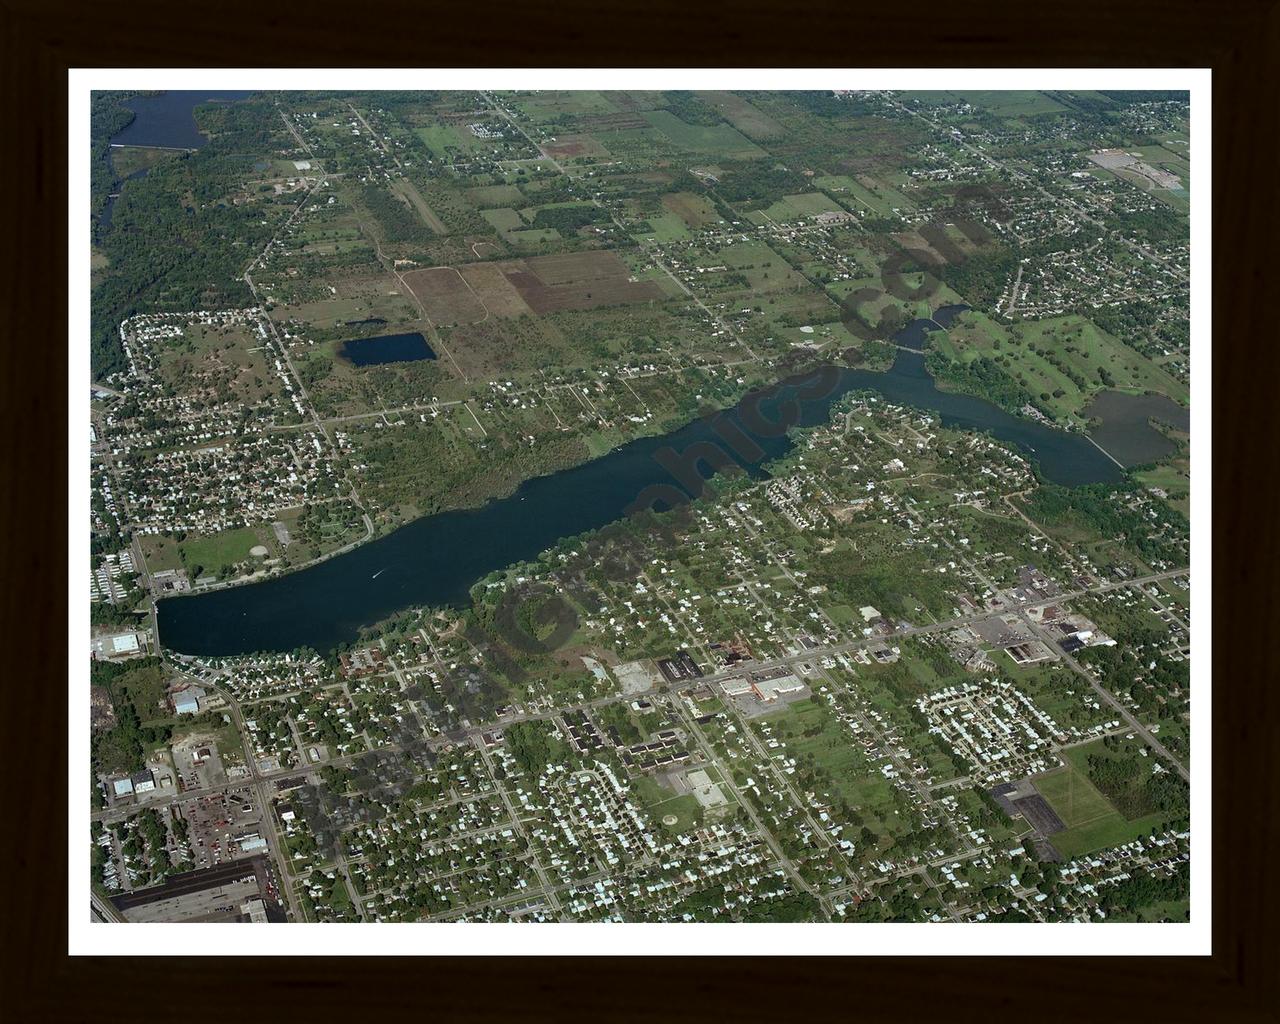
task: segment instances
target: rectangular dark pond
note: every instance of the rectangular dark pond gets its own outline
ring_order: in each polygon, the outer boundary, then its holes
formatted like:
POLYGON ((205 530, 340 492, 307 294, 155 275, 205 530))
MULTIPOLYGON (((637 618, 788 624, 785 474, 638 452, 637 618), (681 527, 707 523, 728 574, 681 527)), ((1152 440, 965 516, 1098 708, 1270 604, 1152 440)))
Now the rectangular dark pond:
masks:
POLYGON ((357 367, 390 363, 418 361, 426 359, 437 359, 436 354, 421 333, 415 332, 346 341, 342 344, 341 355, 357 367))

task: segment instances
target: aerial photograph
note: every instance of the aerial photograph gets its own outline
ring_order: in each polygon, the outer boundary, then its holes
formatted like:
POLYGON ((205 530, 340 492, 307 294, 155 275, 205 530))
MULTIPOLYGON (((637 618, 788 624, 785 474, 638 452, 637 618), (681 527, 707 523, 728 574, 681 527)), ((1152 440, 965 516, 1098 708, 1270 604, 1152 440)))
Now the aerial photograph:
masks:
POLYGON ((88 792, 71 834, 90 867, 72 911, 92 931, 110 923, 612 923, 919 923, 1074 923, 1185 924, 1191 921, 1191 108, 1188 91, 974 90, 955 90, 92 90, 88 103, 89 252, 81 248, 90 337, 73 339, 90 376, 87 501, 71 513, 90 563, 73 572, 72 602, 88 617, 88 666, 73 639, 74 796, 88 792))

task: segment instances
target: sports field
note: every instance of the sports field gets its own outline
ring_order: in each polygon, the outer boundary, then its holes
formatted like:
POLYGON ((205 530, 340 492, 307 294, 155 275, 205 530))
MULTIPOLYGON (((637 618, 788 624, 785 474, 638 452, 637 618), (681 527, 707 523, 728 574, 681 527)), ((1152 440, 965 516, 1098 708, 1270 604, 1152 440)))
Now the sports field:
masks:
POLYGON ((1101 740, 1073 748, 1067 753, 1068 766, 1035 779, 1034 784, 1068 828, 1050 837, 1053 846, 1068 859, 1128 842, 1147 834, 1163 822, 1164 816, 1160 814, 1148 815, 1131 820, 1126 819, 1089 780, 1084 770, 1089 755, 1103 750, 1101 740))

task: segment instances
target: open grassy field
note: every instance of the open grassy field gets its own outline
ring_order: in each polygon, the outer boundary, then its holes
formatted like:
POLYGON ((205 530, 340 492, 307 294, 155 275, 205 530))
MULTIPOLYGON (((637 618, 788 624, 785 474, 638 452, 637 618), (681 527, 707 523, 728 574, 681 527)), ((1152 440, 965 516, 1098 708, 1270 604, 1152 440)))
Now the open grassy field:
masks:
POLYGON ((1083 774, 1072 767, 1066 767, 1039 777, 1035 781, 1036 789, 1051 805, 1069 830, 1094 823, 1109 816, 1118 817, 1118 813, 1106 799, 1089 781, 1083 774))
POLYGON ((634 237, 641 239, 650 239, 661 243, 684 240, 690 238, 691 234, 685 222, 677 215, 664 209, 661 213, 651 213, 645 219, 649 227, 649 231, 633 231, 634 237))
POLYGON ((525 198, 523 194, 517 186, 505 184, 475 187, 465 191, 465 197, 480 210, 498 207, 511 207, 522 205, 525 198))
POLYGON ((699 284, 709 290, 742 291, 757 295, 807 287, 807 283, 782 257, 762 241, 734 242, 710 252, 698 252, 696 262, 701 269, 699 284))
POLYGON ((432 124, 417 129, 416 133, 436 157, 442 158, 448 156, 450 151, 467 153, 483 147, 485 143, 468 130, 464 125, 432 124))
POLYGON ((793 195, 786 195, 768 207, 752 213, 763 215, 763 223, 772 222, 782 224, 808 220, 822 213, 843 212, 842 207, 820 191, 793 195))
POLYGON ((1037 396, 1055 419, 1077 418, 1095 393, 1107 387, 1130 392, 1155 391, 1185 405, 1188 400, 1188 388, 1156 363, 1136 352, 1083 317, 1071 315, 1021 323, 1006 328, 978 311, 965 312, 947 334, 935 334, 931 341, 950 358, 970 361, 981 356, 1008 361, 1007 371, 1032 394, 1037 396), (1083 388, 1067 374, 1068 368, 1083 379, 1083 388), (1114 383, 1105 385, 1099 371, 1106 371, 1114 383))
POLYGON ((230 566, 250 558, 250 549, 257 545, 272 546, 265 535, 271 531, 252 527, 244 527, 236 529, 223 531, 209 536, 187 539, 179 545, 183 562, 194 577, 196 567, 202 567, 205 575, 214 575, 221 567, 230 566))
POLYGON ((327 274, 322 285, 301 285, 287 275, 273 282, 272 292, 275 306, 270 315, 278 324, 293 318, 302 321, 315 333, 342 329, 348 322, 379 318, 393 324, 417 318, 418 312, 410 296, 405 293, 396 278, 375 264, 367 267, 359 266, 327 274))
POLYGON ((532 94, 525 94, 512 98, 513 104, 536 122, 552 119, 563 114, 606 114, 614 112, 618 109, 613 100, 617 94, 588 90, 543 90, 532 94))
POLYGON ((756 141, 766 141, 782 136, 785 130, 777 120, 745 99, 731 92, 705 90, 696 92, 697 97, 720 114, 736 129, 749 138, 756 141))
POLYGON ((1145 470, 1135 474, 1138 480, 1146 486, 1159 488, 1165 491, 1168 496, 1166 500, 1171 507, 1189 517, 1190 513, 1190 460, 1186 458, 1176 458, 1168 462, 1160 464, 1149 470, 1145 470))
POLYGON ((587 134, 568 134, 556 136, 553 141, 541 143, 540 148, 544 154, 560 162, 576 159, 598 160, 607 158, 612 154, 594 137, 587 134))
POLYGON ((538 229, 533 228, 508 232, 504 237, 506 241, 521 251, 536 251, 548 243, 556 242, 562 238, 560 232, 554 228, 538 229))
POLYGON ((635 280, 629 267, 613 252, 595 250, 514 260, 413 272, 406 277, 434 320, 452 324, 483 321, 485 315, 516 316, 529 312, 540 314, 613 305, 665 300, 667 292, 655 281, 635 280), (441 274, 447 270, 452 280, 441 274))
POLYGON ((1066 749, 1067 767, 1035 779, 1036 787, 1067 826, 1066 830, 1051 837, 1051 842, 1065 857, 1070 858, 1125 843, 1147 834, 1167 820, 1163 813, 1148 814, 1127 820, 1088 779, 1087 770, 1089 756, 1106 753, 1102 740, 1066 749))
POLYGON ((696 826, 702 821, 703 813, 696 798, 690 794, 676 795, 649 776, 642 775, 632 780, 632 789, 637 800, 656 826, 672 833, 685 832, 696 826), (668 816, 675 816, 676 823, 668 825, 662 820, 668 816))
POLYGON ((907 211, 914 209, 914 203, 888 182, 864 174, 853 177, 846 175, 821 176, 814 179, 814 186, 837 197, 856 213, 879 217, 893 217, 894 210, 907 211))
POLYGON ((661 200, 662 206, 680 219, 690 229, 699 229, 723 223, 714 206, 706 197, 687 192, 665 193, 661 200))
POLYGON ((243 326, 220 328, 189 324, 180 338, 166 340, 156 351, 158 376, 180 393, 199 393, 217 400, 231 399, 252 405, 263 402, 280 393, 280 382, 267 363, 260 341, 250 328, 243 326))
POLYGON ((526 222, 516 210, 509 208, 488 208, 480 211, 482 217, 500 233, 504 235, 509 232, 521 230, 527 226, 526 222))

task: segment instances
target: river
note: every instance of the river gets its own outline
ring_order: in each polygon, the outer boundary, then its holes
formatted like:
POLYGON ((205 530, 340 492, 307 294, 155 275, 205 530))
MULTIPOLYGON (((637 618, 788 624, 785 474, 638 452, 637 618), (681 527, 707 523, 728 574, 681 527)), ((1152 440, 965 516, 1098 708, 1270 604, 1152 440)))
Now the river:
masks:
MULTIPOLYGON (((474 509, 446 512, 422 518, 347 553, 294 573, 254 584, 164 599, 156 606, 160 641, 168 650, 210 657, 310 648, 323 652, 359 638, 360 630, 411 606, 466 604, 471 586, 490 572, 532 558, 561 540, 618 521, 649 489, 673 486, 673 475, 660 459, 664 451, 687 452, 692 445, 714 445, 754 477, 764 476, 763 464, 787 453, 793 442, 767 428, 788 408, 798 411, 795 426, 814 426, 828 421, 832 405, 850 391, 876 391, 890 401, 935 412, 945 426, 986 432, 1025 450, 1047 480, 1069 486, 1120 480, 1121 470, 1086 438, 1014 416, 981 399, 938 391, 925 369, 923 353, 902 349, 888 372, 831 368, 820 385, 814 377, 789 378, 762 401, 747 401, 717 417, 701 418, 667 435, 637 439, 579 467, 525 481, 514 494, 474 509), (737 428, 750 439, 740 454, 723 440, 737 428)), ((918 321, 903 330, 920 331, 918 321)))

